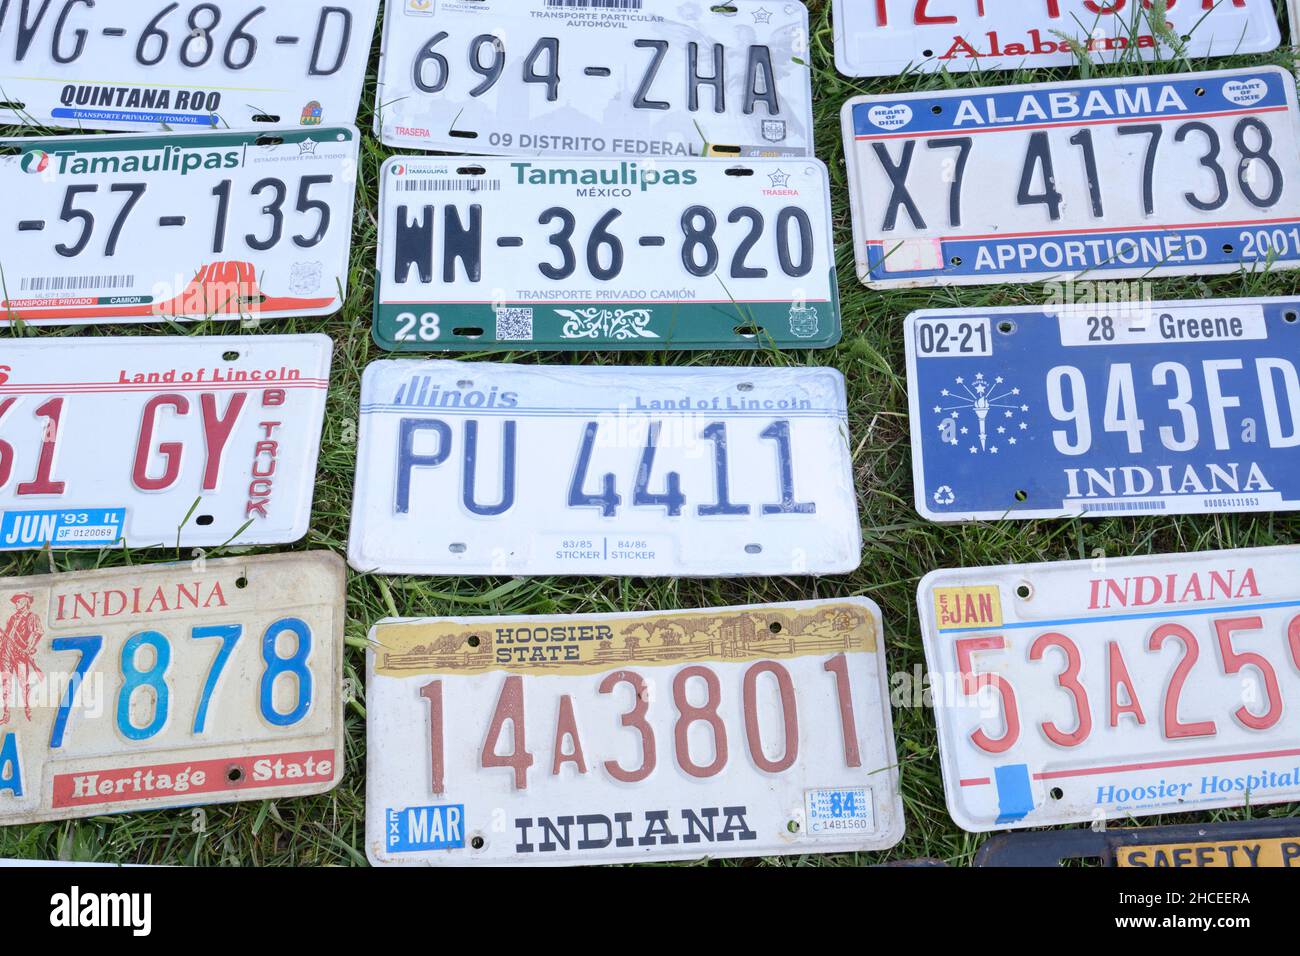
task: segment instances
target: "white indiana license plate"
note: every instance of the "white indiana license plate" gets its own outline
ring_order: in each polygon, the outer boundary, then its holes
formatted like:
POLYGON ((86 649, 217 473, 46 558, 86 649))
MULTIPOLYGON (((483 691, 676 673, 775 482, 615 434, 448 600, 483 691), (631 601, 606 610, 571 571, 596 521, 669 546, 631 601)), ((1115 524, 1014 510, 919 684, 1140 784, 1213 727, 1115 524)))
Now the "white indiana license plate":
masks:
POLYGON ((880 850, 897 844, 904 827, 879 608, 860 598, 715 609, 611 614, 383 621, 371 630, 367 663, 367 856, 376 865, 532 864, 563 865, 880 850))
POLYGON ((859 566, 861 542, 847 428, 844 379, 833 369, 534 367, 472 362, 372 362, 363 375, 361 424, 348 560, 357 571, 406 574, 727 576, 843 573, 859 566))
POLYGON ((307 533, 333 345, 325 335, 290 336, 21 339, 8 342, 0 351, 0 550, 109 547, 210 547, 224 544, 263 545, 294 542, 307 533))
POLYGON ((0 578, 0 701, 0 826, 118 812, 319 794, 334 788, 343 771, 342 656, 345 575, 342 561, 330 552, 309 553, 0 578))
POLYGON ((843 110, 858 273, 871 288, 1069 280, 1084 276, 1097 280, 1295 268, 1300 262, 1300 129, 1294 75, 1276 66, 1241 70, 861 97, 849 101, 843 110))
POLYGON ((36 138, 0 141, 0 187, 8 198, 0 215, 0 235, 8 235, 1 262, 0 326, 17 320, 48 325, 158 322, 175 319, 234 318, 250 324, 275 317, 333 314, 346 295, 358 138, 352 126, 305 131, 36 138))
POLYGON ((1295 716, 1300 687, 1300 548, 1280 547, 932 572, 921 582, 918 598, 931 690, 934 696, 947 804, 955 821, 966 830, 981 832, 1300 800, 1300 727, 1295 716))
POLYGON ((263 126, 314 127, 355 122, 378 10, 378 0, 277 0, 273 3, 238 0, 185 4, 160 0, 17 0, 0 5, 0 123, 83 129, 163 131, 188 128, 255 129, 263 126))
POLYGON ((836 66, 848 76, 895 76, 909 69, 946 72, 1008 70, 1077 65, 1072 43, 1085 51, 1090 62, 1167 59, 1183 55, 1193 58, 1259 53, 1275 50, 1282 39, 1273 0, 1169 0, 1163 30, 1155 10, 1141 0, 1015 0, 1011 2, 959 0, 835 0, 833 9, 836 66))
POLYGON ((621 157, 652 156, 812 156, 813 147, 807 11, 802 3, 732 0, 727 4, 687 4, 668 0, 388 0, 376 113, 376 133, 386 145, 458 152, 537 156, 571 155, 621 157))
POLYGON ((819 160, 791 158, 731 162, 724 160, 530 160, 397 157, 384 167, 380 223, 375 340, 395 350, 481 350, 487 347, 557 349, 828 348, 840 339, 840 326, 827 170, 819 160))

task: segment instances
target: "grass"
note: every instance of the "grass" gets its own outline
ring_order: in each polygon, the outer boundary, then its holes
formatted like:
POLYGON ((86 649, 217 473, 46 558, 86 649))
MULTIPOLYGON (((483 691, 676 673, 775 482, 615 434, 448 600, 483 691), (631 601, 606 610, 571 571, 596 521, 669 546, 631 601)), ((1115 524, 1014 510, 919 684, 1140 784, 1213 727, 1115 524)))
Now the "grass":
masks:
MULTIPOLYGON (((828 0, 811 0, 811 47, 818 155, 830 166, 845 333, 842 345, 827 353, 746 353, 500 354, 493 359, 542 364, 755 365, 834 365, 849 381, 851 430, 865 544, 861 569, 850 577, 732 580, 383 578, 350 575, 345 672, 353 687, 364 688, 363 640, 370 622, 389 615, 577 613, 682 608, 860 595, 877 600, 885 615, 891 670, 910 672, 924 663, 914 601, 918 578, 935 568, 1288 544, 1300 540, 1300 516, 1271 515, 1011 522, 945 527, 925 523, 913 511, 902 321, 914 309, 948 307, 982 308, 1042 302, 1043 290, 1036 286, 870 292, 856 280, 838 110, 851 95, 1077 78, 1078 70, 966 75, 913 75, 875 80, 849 80, 835 73, 828 0)), ((347 705, 347 769, 342 785, 325 797, 209 807, 201 815, 185 810, 106 816, 72 822, 0 829, 0 857, 206 865, 363 865, 365 701, 359 696, 347 705)), ((362 147, 349 294, 345 308, 331 319, 279 321, 265 331, 329 333, 336 345, 311 534, 294 548, 345 550, 355 459, 354 453, 361 370, 381 355, 369 332, 379 165, 391 152, 366 135, 362 147)), ((932 713, 925 708, 895 707, 894 718, 908 828, 904 841, 890 853, 791 857, 761 861, 761 866, 854 865, 930 856, 968 864, 982 839, 959 830, 946 812, 932 713)), ((1299 273, 1244 272, 1221 277, 1154 280, 1155 295, 1165 299, 1296 294, 1299 273)), ((171 559, 176 553, 153 551, 0 555, 0 572, 6 576, 171 559)), ((1273 63, 1294 66, 1292 53, 1285 48, 1270 56, 1090 67, 1092 76, 1168 73, 1273 63)), ((96 334, 257 334, 231 325, 207 324, 103 330, 96 334)), ((1295 813, 1294 805, 1215 813, 1220 820, 1295 813)), ((358 126, 369 129, 378 51, 377 41, 358 126)), ((1148 824, 1204 820, 1199 817, 1147 819, 1148 824)), ((17 333, 68 336, 75 329, 17 333)), ((760 861, 735 861, 717 865, 760 865, 760 861)))

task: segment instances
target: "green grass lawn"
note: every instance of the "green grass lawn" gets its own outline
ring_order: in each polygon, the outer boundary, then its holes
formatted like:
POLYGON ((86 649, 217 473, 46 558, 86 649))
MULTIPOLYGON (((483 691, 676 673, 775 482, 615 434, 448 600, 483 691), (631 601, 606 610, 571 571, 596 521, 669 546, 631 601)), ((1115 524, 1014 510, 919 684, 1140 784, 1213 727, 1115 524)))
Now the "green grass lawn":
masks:
MULTIPOLYGON (((1300 540, 1300 517, 1267 515, 1014 522, 942 527, 924 522, 913 511, 902 321, 913 309, 1037 304, 1044 298, 1041 286, 870 292, 856 279, 838 111, 847 98, 861 94, 1078 78, 1079 70, 850 80, 834 72, 829 0, 811 0, 811 48, 818 154, 830 167, 845 329, 843 343, 829 352, 573 353, 501 353, 459 356, 526 363, 699 366, 834 365, 849 383, 851 437, 865 544, 861 570, 844 577, 729 580, 394 578, 349 576, 346 673, 358 696, 347 704, 347 771, 341 786, 324 797, 208 807, 201 822, 188 810, 130 814, 0 830, 0 857, 209 865, 364 865, 365 727, 363 642, 370 623, 384 616, 543 614, 670 609, 862 595, 875 599, 884 612, 891 670, 910 672, 924 663, 914 601, 918 578, 936 568, 1158 553, 1289 544, 1300 540)), ((351 501, 361 371, 382 354, 370 339, 379 167, 390 152, 367 135, 362 144, 349 296, 346 308, 333 318, 279 321, 263 332, 327 332, 336 344, 311 533, 294 548, 345 551, 351 501)), ((982 839, 959 830, 945 810, 933 715, 926 708, 894 708, 894 719, 907 819, 906 839, 890 853, 732 861, 720 865, 855 865, 926 856, 967 864, 982 839)), ((1154 280, 1155 295, 1163 299, 1295 294, 1300 273, 1242 273, 1212 278, 1154 280)), ((158 551, 0 555, 0 574, 15 575, 190 558, 188 553, 158 551)), ((1093 67, 1092 76, 1179 72, 1273 63, 1294 66, 1286 48, 1270 56, 1093 67)), ((150 326, 108 330, 104 334, 259 334, 230 325, 207 323, 195 326, 150 326)), ((358 127, 370 129, 378 48, 377 38, 358 127)), ((1214 814, 1221 820, 1296 813, 1294 805, 1214 814)), ((1145 820, 1148 824, 1205 820, 1200 816, 1145 820)), ((42 336, 77 334, 75 330, 52 330, 42 336)))

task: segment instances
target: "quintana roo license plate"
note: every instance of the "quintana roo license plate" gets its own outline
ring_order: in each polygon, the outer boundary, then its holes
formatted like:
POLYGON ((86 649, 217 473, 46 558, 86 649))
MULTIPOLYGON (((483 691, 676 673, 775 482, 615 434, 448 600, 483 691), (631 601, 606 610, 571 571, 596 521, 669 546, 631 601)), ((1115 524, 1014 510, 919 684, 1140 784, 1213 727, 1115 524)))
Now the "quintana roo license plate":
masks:
POLYGON ((70 338, 10 340, 0 350, 0 550, 109 547, 200 547, 289 543, 307 534, 333 343, 325 335, 173 338, 70 338))
POLYGON ((976 832, 1295 801, 1300 795, 1300 608, 1300 548, 1281 547, 933 572, 920 583, 918 601, 938 727, 947 804, 955 822, 976 832))
POLYGON ((1300 868, 1300 822, 1291 817, 1255 820, 1161 827, 1058 830, 995 835, 981 846, 975 865, 981 867, 1041 867, 1066 865, 1077 860, 1097 861, 1106 866, 1129 868, 1300 868))
POLYGON ((1300 470, 1295 466, 1300 432, 1300 299, 1262 299, 1170 302, 1108 302, 1054 307, 919 312, 905 323, 917 510, 926 518, 943 522, 1084 515, 1271 512, 1300 509, 1300 470))
POLYGON ((534 367, 472 362, 372 362, 363 375, 361 421, 348 560, 357 571, 406 574, 723 576, 852 572, 860 563, 861 541, 847 430, 844 379, 833 369, 534 367))
POLYGON ((248 324, 282 316, 329 315, 339 308, 346 293, 358 140, 356 129, 341 126, 304 132, 179 134, 33 138, 0 141, 0 187, 8 198, 0 215, 2 287, 0 326, 17 320, 48 325, 160 322, 174 319, 237 318, 248 324))
POLYGON ((964 0, 833 0, 835 53, 838 70, 848 76, 894 76, 911 70, 958 72, 1073 66, 1079 61, 1071 46, 1076 43, 1093 63, 1137 58, 1146 60, 1262 53, 1276 49, 1282 37, 1272 0, 1169 0, 1163 28, 1154 4, 1133 0, 1105 3, 1094 0, 1021 0, 1015 3, 969 3, 964 0))
POLYGON ((22 824, 118 812, 320 794, 335 787, 343 771, 342 666, 345 572, 342 560, 327 551, 7 578, 0 578, 0 698, 0 825, 22 824))
POLYGON ((523 864, 561 865, 878 850, 894 846, 903 836, 904 822, 892 729, 880 611, 862 598, 687 611, 382 621, 371 630, 367 662, 368 741, 366 850, 371 863, 393 865, 523 864))
POLYGON ((1295 77, 1277 66, 1241 70, 864 97, 849 100, 843 111, 858 273, 870 288, 979 284, 1078 278, 1111 279, 1295 268, 1300 259, 1300 142, 1295 77))
POLYGON ((726 4, 688 4, 668 0, 388 0, 375 119, 376 133, 386 145, 457 152, 537 156, 802 156, 813 155, 807 9, 794 1, 732 0, 726 4))
POLYGON ((387 349, 481 350, 485 348, 610 349, 829 347, 840 339, 840 321, 827 170, 819 160, 597 160, 423 159, 399 156, 386 164, 383 178, 375 323, 375 340, 387 349))
POLYGON ((378 10, 378 0, 278 0, 274 4, 242 0, 184 4, 153 0, 15 0, 0 6, 0 123, 86 129, 159 131, 199 127, 246 130, 265 126, 308 127, 355 122, 378 10))

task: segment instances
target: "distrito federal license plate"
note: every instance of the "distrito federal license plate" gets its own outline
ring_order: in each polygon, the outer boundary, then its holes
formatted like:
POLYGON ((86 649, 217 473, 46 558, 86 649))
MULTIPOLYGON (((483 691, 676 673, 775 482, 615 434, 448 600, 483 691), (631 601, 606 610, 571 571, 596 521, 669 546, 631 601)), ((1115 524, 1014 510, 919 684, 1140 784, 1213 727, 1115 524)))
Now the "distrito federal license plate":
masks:
POLYGON ((968 831, 979 832, 1296 801, 1300 796, 1300 728, 1292 715, 1300 696, 1300 548, 1284 547, 1000 567, 933 572, 922 581, 917 597, 935 707, 947 803, 953 819, 968 831))
POLYGON ((397 157, 384 166, 379 236, 375 339, 387 349, 480 350, 485 348, 612 349, 828 348, 841 338, 827 168, 818 160, 530 160, 397 157))
POLYGON ((0 825, 25 824, 115 812, 294 797, 327 792, 343 774, 342 656, 345 576, 343 562, 329 551, 0 578, 0 680, 0 825))
POLYGON ((843 115, 859 277, 874 289, 1078 278, 1107 279, 1290 269, 1300 264, 1300 140, 1295 77, 1278 66, 1241 70, 861 97, 846 102, 843 115))
POLYGON ((860 598, 687 611, 382 621, 371 630, 367 659, 367 856, 375 865, 562 865, 881 850, 897 844, 904 830, 880 612, 875 603, 860 598))
POLYGON ((813 144, 807 10, 802 3, 732 0, 726 4, 688 4, 670 0, 388 0, 375 117, 376 133, 386 145, 458 152, 537 156, 575 155, 613 157, 662 156, 812 156, 813 144))
POLYGON ((833 0, 836 66, 848 76, 895 76, 909 70, 959 72, 1073 66, 1079 62, 1075 50, 1082 50, 1091 63, 1263 53, 1278 48, 1281 37, 1273 0, 1169 0, 1162 24, 1153 3, 1131 0, 1103 3, 1092 0, 1026 0, 972 3, 965 0, 833 0))
POLYGON ((371 363, 363 375, 361 419, 348 560, 357 571, 405 574, 717 576, 827 574, 853 571, 860 563, 861 541, 849 442, 844 378, 834 369, 539 367, 474 362, 389 360, 371 363))
POLYGON ((905 321, 916 502, 922 516, 942 522, 1084 515, 1273 512, 1300 509, 1300 370, 1300 299, 1261 299, 1098 303, 1061 306, 918 312, 905 321))
POLYGON ((353 127, 318 128, 310 132, 218 133, 0 139, 0 187, 8 199, 0 213, 0 235, 5 235, 0 325, 23 322, 56 325, 156 322, 177 319, 237 318, 250 325, 261 319, 332 314, 340 307, 347 287, 358 139, 353 127))
POLYGON ((308 529, 332 348, 325 335, 273 336, 236 337, 60 338, 11 340, 0 349, 0 550, 108 547, 197 547, 280 544, 299 540, 308 529))
POLYGON ((263 126, 304 127, 355 122, 380 0, 278 0, 273 4, 242 0, 184 4, 159 0, 42 0, 17 0, 0 6, 0 124, 86 129, 162 131, 179 128, 257 129, 263 126))

